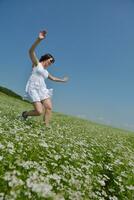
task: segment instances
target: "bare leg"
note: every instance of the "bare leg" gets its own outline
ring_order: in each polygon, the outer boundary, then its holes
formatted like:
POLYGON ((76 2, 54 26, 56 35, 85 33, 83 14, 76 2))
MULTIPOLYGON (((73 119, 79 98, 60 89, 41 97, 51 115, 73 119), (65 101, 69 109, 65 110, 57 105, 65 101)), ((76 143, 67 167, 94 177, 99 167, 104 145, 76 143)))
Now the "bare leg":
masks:
POLYGON ((43 107, 41 102, 34 102, 33 105, 35 110, 27 111, 26 114, 28 116, 38 116, 42 114, 43 112, 43 107))
POLYGON ((45 109, 44 115, 43 120, 44 118, 44 122, 47 127, 49 127, 49 123, 51 118, 52 112, 52 103, 50 98, 43 100, 42 103, 45 109))

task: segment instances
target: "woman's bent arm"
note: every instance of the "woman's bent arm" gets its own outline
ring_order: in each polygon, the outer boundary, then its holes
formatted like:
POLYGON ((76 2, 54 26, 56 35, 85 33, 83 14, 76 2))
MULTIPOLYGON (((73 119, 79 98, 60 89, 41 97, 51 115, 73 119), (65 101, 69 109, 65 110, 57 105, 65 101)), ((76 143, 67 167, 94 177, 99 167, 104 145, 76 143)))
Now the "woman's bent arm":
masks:
POLYGON ((35 51, 36 46, 40 43, 41 39, 37 38, 35 42, 33 44, 29 50, 29 55, 34 66, 37 66, 39 62, 39 61, 36 55, 34 49, 35 51))
POLYGON ((39 36, 33 44, 29 50, 29 55, 34 66, 37 66, 39 62, 39 61, 36 55, 34 49, 35 51, 36 46, 40 43, 41 39, 42 41, 45 37, 47 32, 45 31, 41 31, 39 34, 39 36))

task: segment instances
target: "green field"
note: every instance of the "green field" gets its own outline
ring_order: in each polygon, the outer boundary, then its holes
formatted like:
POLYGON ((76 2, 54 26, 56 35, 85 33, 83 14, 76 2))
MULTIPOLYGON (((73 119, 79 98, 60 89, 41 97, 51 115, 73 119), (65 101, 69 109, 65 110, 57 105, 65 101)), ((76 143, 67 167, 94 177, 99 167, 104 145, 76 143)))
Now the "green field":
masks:
POLYGON ((50 200, 106 200, 134 200, 134 133, 129 132, 97 124, 77 118, 64 115, 57 113, 53 113, 52 123, 52 128, 47 130, 44 129, 41 117, 34 117, 24 121, 19 117, 22 111, 32 108, 32 105, 28 103, 2 93, 0 93, 0 200, 11 200, 15 199, 20 200, 25 200, 29 199, 34 200, 41 200, 45 199, 50 200))

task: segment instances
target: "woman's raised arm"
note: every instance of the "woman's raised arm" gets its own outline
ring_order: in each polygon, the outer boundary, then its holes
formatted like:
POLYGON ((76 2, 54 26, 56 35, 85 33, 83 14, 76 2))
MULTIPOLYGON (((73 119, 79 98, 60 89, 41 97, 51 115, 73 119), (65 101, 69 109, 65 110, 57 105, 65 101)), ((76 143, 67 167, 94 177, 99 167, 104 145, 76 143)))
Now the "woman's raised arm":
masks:
POLYGON ((48 33, 46 31, 42 31, 40 32, 38 37, 32 45, 30 49, 29 50, 29 55, 32 62, 34 66, 37 66, 39 62, 39 61, 35 53, 35 49, 36 47, 41 41, 42 40, 46 37, 46 33, 48 33))

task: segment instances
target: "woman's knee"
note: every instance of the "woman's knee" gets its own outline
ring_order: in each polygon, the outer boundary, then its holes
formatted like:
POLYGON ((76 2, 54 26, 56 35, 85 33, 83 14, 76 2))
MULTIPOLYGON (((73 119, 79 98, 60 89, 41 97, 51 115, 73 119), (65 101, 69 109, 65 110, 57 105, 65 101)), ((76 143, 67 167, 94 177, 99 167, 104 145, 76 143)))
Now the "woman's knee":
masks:
POLYGON ((52 106, 51 105, 47 105, 46 107, 45 105, 45 110, 50 111, 52 111, 52 106))
POLYGON ((38 115, 40 115, 38 116, 42 115, 43 111, 43 109, 38 109, 36 110, 37 114, 38 115))
POLYGON ((47 99, 49 100, 44 101, 43 106, 44 104, 45 109, 50 110, 51 112, 52 108, 52 104, 51 100, 47 99))
POLYGON ((43 108, 41 103, 40 102, 36 102, 34 103, 34 107, 36 111, 37 116, 38 115, 41 115, 43 112, 43 108))

